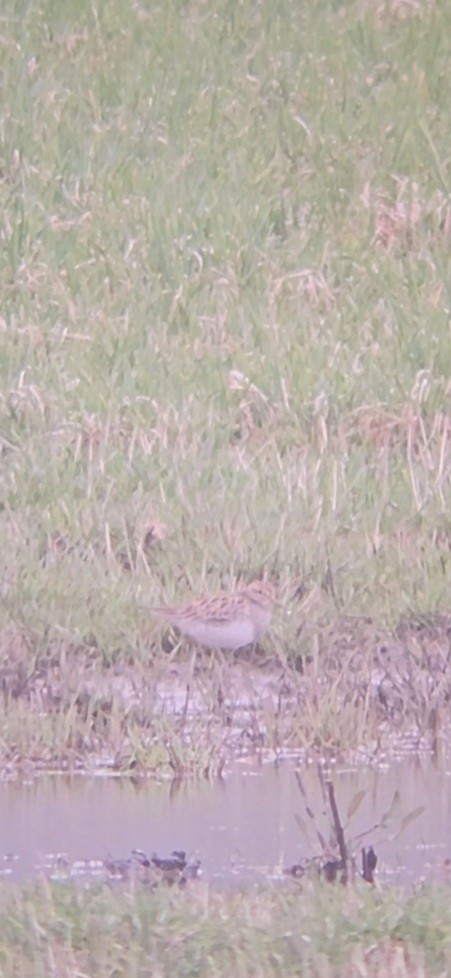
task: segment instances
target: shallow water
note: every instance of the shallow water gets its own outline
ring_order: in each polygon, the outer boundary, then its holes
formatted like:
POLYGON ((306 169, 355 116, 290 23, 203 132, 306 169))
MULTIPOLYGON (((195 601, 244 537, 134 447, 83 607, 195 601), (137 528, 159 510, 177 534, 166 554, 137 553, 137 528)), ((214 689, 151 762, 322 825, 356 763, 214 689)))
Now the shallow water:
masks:
MULTIPOLYGON (((33 877, 42 869, 51 875, 80 874, 86 877, 104 873, 101 862, 108 857, 127 857, 133 848, 165 855, 178 848, 201 860, 203 878, 219 886, 260 881, 281 876, 282 870, 306 857, 322 853, 315 836, 315 824, 328 839, 328 820, 321 814, 323 809, 316 767, 299 768, 316 823, 309 818, 295 777, 295 762, 286 761, 278 765, 237 765, 223 782, 184 784, 178 788, 162 783, 135 784, 121 778, 48 776, 29 783, 7 782, 0 784, 0 867, 5 878, 18 879, 33 877), (310 826, 310 843, 296 821, 295 812, 310 826)), ((346 833, 347 839, 373 827, 390 807, 396 789, 401 793, 395 822, 384 830, 374 829, 357 845, 373 845, 378 855, 379 878, 403 884, 442 876, 446 858, 451 857, 451 764, 444 761, 440 770, 427 759, 403 759, 385 768, 332 769, 332 778, 342 823, 357 791, 367 792, 346 833), (421 804, 426 810, 403 830, 397 839, 392 838, 406 815, 421 804)))

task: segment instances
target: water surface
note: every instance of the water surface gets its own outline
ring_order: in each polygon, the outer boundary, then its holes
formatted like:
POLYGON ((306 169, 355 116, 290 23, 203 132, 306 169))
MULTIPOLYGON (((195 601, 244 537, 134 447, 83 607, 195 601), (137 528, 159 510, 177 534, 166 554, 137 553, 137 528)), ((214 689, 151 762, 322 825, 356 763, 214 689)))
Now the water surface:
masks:
MULTIPOLYGON (((321 852, 315 834, 315 825, 328 838, 328 821, 325 817, 316 767, 299 768, 315 820, 306 815, 305 806, 295 776, 295 763, 287 761, 277 765, 237 765, 224 781, 188 783, 176 788, 166 783, 145 782, 138 784, 116 778, 47 776, 28 783, 10 782, 0 783, 0 863, 6 876, 18 879, 30 878, 56 864, 56 856, 60 854, 59 864, 70 867, 79 861, 94 861, 128 856, 133 848, 164 855, 181 848, 202 862, 203 878, 219 886, 238 882, 250 883, 280 876, 284 867, 321 852), (296 822, 296 812, 310 827, 309 840, 296 822)), ((384 769, 333 769, 332 778, 342 823, 346 823, 346 813, 358 790, 367 793, 345 834, 348 838, 373 827, 390 807, 395 791, 400 793, 396 823, 383 830, 371 830, 361 844, 373 845, 378 853, 380 879, 406 883, 442 874, 446 858, 451 857, 451 769, 445 761, 440 771, 429 760, 404 759, 384 769), (407 826, 397 839, 392 839, 405 816, 420 805, 426 806, 424 812, 407 826)))

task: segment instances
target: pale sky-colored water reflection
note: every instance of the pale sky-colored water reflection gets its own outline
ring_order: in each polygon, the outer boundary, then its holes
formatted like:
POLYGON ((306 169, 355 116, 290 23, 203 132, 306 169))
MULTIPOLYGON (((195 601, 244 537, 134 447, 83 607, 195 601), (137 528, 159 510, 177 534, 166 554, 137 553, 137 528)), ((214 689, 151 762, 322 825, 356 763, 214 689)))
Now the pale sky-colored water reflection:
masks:
MULTIPOLYGON (((0 869, 13 870, 12 878, 29 878, 46 864, 48 853, 64 853, 70 865, 78 860, 126 857, 134 847, 164 856, 174 849, 183 849, 202 861, 203 878, 219 885, 259 881, 280 873, 281 869, 319 851, 317 846, 310 846, 295 821, 295 812, 305 818, 305 810, 294 773, 295 765, 287 761, 277 767, 237 765, 224 782, 185 784, 175 791, 167 784, 149 782, 137 785, 125 780, 96 777, 44 777, 27 784, 12 782, 0 783, 0 869), (4 861, 6 855, 18 857, 4 861)), ((389 841, 390 832, 372 831, 363 842, 367 845, 373 844, 378 854, 381 879, 404 883, 439 875, 446 858, 451 857, 451 766, 445 762, 441 771, 427 760, 404 759, 383 770, 367 768, 334 770, 333 781, 342 822, 346 821, 346 810, 357 791, 367 791, 346 835, 353 836, 376 824, 389 807, 396 789, 401 793, 400 818, 419 805, 426 806, 422 815, 406 827, 397 840, 389 841)), ((327 822, 321 817, 322 807, 316 767, 299 768, 319 827, 327 836, 327 822)))

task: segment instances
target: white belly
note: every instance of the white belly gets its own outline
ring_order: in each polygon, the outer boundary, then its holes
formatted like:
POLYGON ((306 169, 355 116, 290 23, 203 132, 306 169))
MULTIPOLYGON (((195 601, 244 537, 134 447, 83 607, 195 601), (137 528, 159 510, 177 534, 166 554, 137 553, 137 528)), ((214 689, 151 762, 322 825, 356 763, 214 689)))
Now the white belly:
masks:
POLYGON ((236 621, 224 622, 220 621, 196 622, 179 621, 180 623, 174 620, 174 624, 185 634, 195 642, 210 648, 225 649, 238 649, 254 642, 257 637, 257 630, 254 623, 250 621, 236 621))

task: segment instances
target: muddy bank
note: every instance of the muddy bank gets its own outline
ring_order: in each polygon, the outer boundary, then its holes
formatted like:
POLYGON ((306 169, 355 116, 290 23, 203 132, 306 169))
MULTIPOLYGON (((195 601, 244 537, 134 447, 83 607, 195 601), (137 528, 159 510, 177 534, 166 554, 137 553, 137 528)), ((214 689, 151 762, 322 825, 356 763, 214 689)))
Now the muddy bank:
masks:
POLYGON ((451 698, 451 617, 442 615, 402 622, 395 632, 388 634, 366 619, 342 619, 309 635, 307 623, 299 635, 299 654, 283 660, 258 649, 227 656, 198 652, 195 662, 187 648, 170 646, 143 660, 121 652, 113 663, 104 664, 96 647, 80 646, 67 648, 56 642, 33 657, 21 636, 11 632, 3 636, 0 674, 3 712, 3 737, 0 752, 1 776, 28 775, 40 770, 99 770, 162 778, 215 777, 236 758, 285 755, 288 750, 306 757, 352 756, 359 749, 370 758, 407 742, 410 749, 427 748, 439 754, 448 735, 448 705, 451 698))

